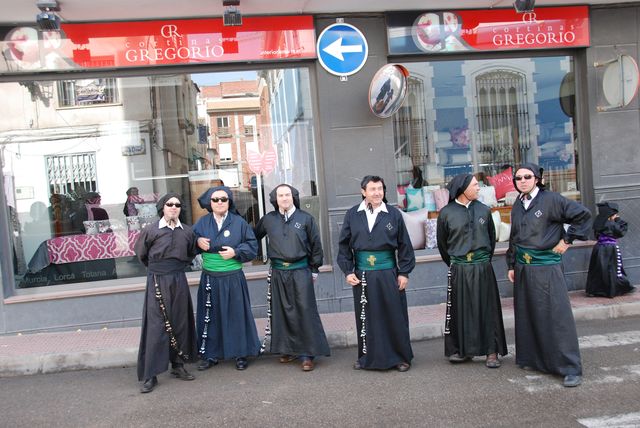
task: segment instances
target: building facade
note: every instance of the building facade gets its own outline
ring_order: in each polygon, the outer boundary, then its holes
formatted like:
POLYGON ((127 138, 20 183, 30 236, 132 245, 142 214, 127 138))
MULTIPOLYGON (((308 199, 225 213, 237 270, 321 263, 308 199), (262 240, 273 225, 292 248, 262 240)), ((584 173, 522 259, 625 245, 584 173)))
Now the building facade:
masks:
MULTIPOLYGON (((446 267, 430 242, 428 223, 436 217, 441 188, 458 172, 475 173, 485 181, 498 220, 508 224, 508 168, 527 160, 544 166, 549 186, 595 210, 595 203, 603 199, 618 202, 631 230, 621 243, 625 267, 632 281, 638 277, 640 164, 635 146, 640 125, 637 84, 612 91, 629 59, 638 62, 638 6, 554 8, 558 18, 543 20, 544 11, 525 26, 519 14, 504 28, 490 22, 508 11, 409 11, 345 15, 339 17, 359 29, 367 40, 368 56, 360 71, 342 79, 320 67, 314 41, 337 17, 320 16, 285 19, 285 28, 262 39, 261 59, 242 58, 245 37, 225 34, 220 45, 209 43, 195 32, 185 41, 155 29, 152 37, 125 33, 127 50, 110 56, 105 46, 81 43, 90 31, 81 24, 62 28, 75 49, 44 48, 46 36, 26 26, 6 26, 0 90, 8 101, 0 106, 4 209, 0 209, 0 239, 3 298, 0 302, 0 333, 139 325, 145 279, 143 267, 134 260, 131 247, 140 229, 154 218, 157 195, 176 190, 189 199, 188 217, 193 223, 203 213, 195 201, 205 189, 221 180, 232 187, 242 215, 252 224, 272 208, 267 195, 278 183, 287 182, 301 190, 302 208, 312 213, 320 224, 326 257, 315 291, 321 313, 352 310, 352 294, 336 264, 337 240, 345 210, 360 201, 359 182, 363 175, 376 174, 386 178, 388 200, 403 210, 412 234, 418 262, 407 294, 410 305, 442 303, 446 296, 446 267), (388 63, 400 64, 409 71, 406 99, 395 114, 383 120, 372 113, 368 101, 375 72, 388 63), (489 28, 493 47, 485 48, 468 31, 469 16, 488 16, 480 28, 489 28), (587 27, 586 43, 569 27, 577 16, 587 27), (204 64, 173 60, 207 54, 221 59, 204 64), (310 24, 299 33, 301 19, 310 24)), ((256 316, 265 316, 267 266, 263 253, 245 268, 256 316)), ((587 242, 570 250, 563 261, 570 288, 583 289, 591 246, 587 242)), ((504 259, 506 242, 499 242, 494 262, 502 295, 511 296, 504 259)), ((152 21, 159 28, 186 25, 183 21, 152 21)), ((197 261, 188 276, 195 289, 199 274, 197 261)), ((274 17, 255 17, 257 23, 274 17)), ((115 44, 115 36, 101 43, 115 44)))

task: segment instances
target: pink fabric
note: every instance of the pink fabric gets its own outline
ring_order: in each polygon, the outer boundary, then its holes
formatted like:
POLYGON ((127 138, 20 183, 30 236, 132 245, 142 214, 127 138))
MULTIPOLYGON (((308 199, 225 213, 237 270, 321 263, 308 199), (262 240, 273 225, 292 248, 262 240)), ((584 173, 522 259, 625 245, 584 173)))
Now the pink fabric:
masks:
POLYGON ((75 235, 65 236, 49 239, 47 242, 47 246, 50 262, 54 264, 61 264, 66 263, 123 257, 129 257, 135 255, 133 248, 139 236, 139 231, 120 231, 112 233, 104 233, 92 235, 75 235))
POLYGON ((433 191, 433 193, 437 210, 440 211, 443 207, 447 205, 449 200, 449 193, 448 189, 438 189, 433 191))

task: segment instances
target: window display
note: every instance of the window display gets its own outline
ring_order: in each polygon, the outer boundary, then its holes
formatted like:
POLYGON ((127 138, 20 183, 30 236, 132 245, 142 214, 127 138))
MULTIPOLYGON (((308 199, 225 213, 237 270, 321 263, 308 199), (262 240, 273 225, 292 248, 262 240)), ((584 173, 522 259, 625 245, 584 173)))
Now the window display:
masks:
MULTIPOLYGON (((198 207, 197 198, 211 186, 223 183, 232 188, 239 213, 252 225, 273 207, 266 198, 275 185, 285 181, 298 188, 315 216, 319 216, 312 106, 308 70, 304 68, 217 73, 158 75, 122 78, 111 76, 95 79, 0 84, 3 94, 16 102, 0 105, 0 147, 2 159, 4 197, 8 206, 13 256, 13 279, 17 288, 33 287, 145 276, 145 269, 135 258, 133 247, 142 229, 157 219, 156 203, 159 196, 171 191, 181 194, 187 202, 183 210, 190 225, 207 212, 198 207)), ((262 264, 262 255, 253 264, 262 264)))
POLYGON ((544 168, 547 187, 573 199, 580 200, 579 184, 577 177, 577 129, 573 113, 575 109, 564 106, 568 101, 574 102, 575 87, 568 87, 566 81, 573 81, 573 59, 569 56, 550 56, 544 57, 402 63, 410 72, 407 100, 393 118, 395 153, 399 204, 407 213, 425 208, 432 213, 439 210, 446 202, 445 187, 451 178, 460 173, 474 173, 483 187, 481 194, 482 201, 495 208, 512 205, 514 198, 512 176, 513 167, 523 162, 534 162, 544 168))

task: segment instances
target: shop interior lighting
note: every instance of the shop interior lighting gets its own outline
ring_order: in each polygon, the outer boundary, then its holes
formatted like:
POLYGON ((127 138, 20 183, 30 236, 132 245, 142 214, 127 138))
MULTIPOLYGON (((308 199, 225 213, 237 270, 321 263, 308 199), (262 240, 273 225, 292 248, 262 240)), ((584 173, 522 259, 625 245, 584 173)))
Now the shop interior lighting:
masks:
POLYGON ((535 0, 515 0, 513 4, 514 7, 517 13, 528 13, 533 12, 535 3, 535 0))
POLYGON ((36 16, 36 22, 40 30, 45 31, 58 31, 60 28, 60 17, 55 13, 61 10, 57 0, 37 0, 36 5, 40 11, 36 16))
POLYGON ((224 11, 223 14, 223 26, 242 26, 242 16, 240 10, 239 11, 240 0, 223 0, 224 11))

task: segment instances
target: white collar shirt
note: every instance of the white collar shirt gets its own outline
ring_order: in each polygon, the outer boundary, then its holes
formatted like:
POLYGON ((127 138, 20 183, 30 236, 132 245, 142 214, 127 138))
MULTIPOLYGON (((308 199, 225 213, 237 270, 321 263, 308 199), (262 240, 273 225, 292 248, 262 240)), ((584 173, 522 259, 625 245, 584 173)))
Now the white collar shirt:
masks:
POLYGON ((164 217, 162 217, 159 222, 159 227, 160 229, 165 227, 169 228, 173 230, 177 227, 184 229, 179 219, 176 219, 176 222, 174 226, 173 227, 169 225, 166 221, 164 217))
POLYGON ((371 212, 368 208, 367 210, 367 205, 366 200, 363 200, 359 206, 357 211, 363 211, 364 209, 367 218, 368 226, 370 232, 371 232, 378 214, 382 211, 389 213, 386 204, 382 201, 381 205, 376 208, 371 212))

